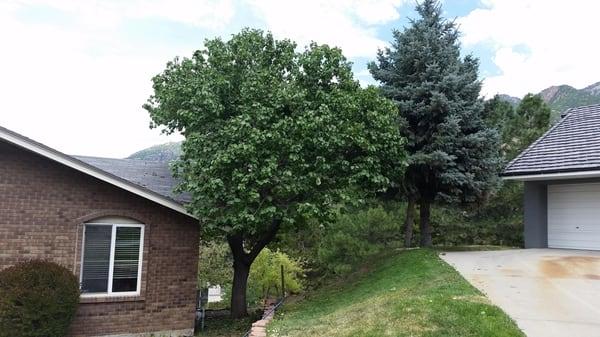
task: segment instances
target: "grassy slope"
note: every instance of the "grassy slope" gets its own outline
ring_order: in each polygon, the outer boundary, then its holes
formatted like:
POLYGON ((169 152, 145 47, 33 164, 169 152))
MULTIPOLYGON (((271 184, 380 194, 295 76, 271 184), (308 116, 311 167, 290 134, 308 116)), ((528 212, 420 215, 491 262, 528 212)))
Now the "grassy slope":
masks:
POLYGON ((352 336, 363 337, 386 336, 424 336, 455 337, 478 336, 495 337, 524 336, 511 319, 498 308, 494 306, 452 268, 441 260, 434 251, 424 250, 414 250, 403 252, 392 252, 372 264, 369 268, 347 278, 341 283, 328 286, 317 291, 306 299, 293 303, 286 304, 269 328, 269 336, 326 336, 331 337, 352 336))

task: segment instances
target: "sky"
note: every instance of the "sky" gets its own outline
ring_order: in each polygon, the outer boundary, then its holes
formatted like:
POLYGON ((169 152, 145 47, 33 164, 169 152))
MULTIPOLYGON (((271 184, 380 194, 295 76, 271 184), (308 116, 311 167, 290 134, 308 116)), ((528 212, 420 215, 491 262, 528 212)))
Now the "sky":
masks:
MULTIPOLYGON (((152 145, 182 139, 179 135, 164 135, 157 129, 149 129, 150 118, 142 106, 152 93, 151 78, 163 70, 167 62, 177 56, 185 57, 202 48, 205 39, 220 37, 224 39, 246 27, 269 30, 278 38, 290 38, 303 47, 311 41, 338 46, 352 62, 356 78, 364 85, 376 84, 365 67, 379 49, 389 45, 393 29, 403 30, 415 16, 413 0, 117 0, 0 0, 0 125, 68 154, 114 157, 120 158, 152 145)), ((521 97, 528 92, 536 93, 551 85, 569 84, 579 89, 600 80, 597 14, 600 10, 600 2, 588 0, 443 0, 445 17, 456 20, 460 27, 463 52, 480 58, 480 76, 483 82, 482 96, 491 97, 498 92, 521 97)))

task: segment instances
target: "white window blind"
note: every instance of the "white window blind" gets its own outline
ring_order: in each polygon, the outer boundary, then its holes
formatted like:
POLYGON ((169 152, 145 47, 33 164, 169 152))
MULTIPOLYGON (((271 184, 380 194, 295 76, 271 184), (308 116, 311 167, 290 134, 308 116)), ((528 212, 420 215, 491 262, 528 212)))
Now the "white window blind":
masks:
POLYGON ((103 225, 86 225, 85 229, 84 252, 82 274, 82 292, 93 292, 95 293, 108 291, 108 287, 110 259, 111 243, 112 227, 103 225))
POLYGON ((139 294, 141 273, 141 262, 143 247, 143 234, 144 226, 136 224, 123 224, 91 223, 85 225, 81 275, 81 290, 84 295, 108 295, 113 294, 120 295, 139 294))

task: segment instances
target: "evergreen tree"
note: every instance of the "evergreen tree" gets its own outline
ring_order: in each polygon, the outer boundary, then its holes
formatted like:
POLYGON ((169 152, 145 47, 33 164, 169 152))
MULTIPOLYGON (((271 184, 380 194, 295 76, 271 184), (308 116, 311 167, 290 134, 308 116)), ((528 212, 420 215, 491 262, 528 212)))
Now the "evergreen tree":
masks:
POLYGON ((505 160, 510 150, 510 143, 513 136, 512 124, 516 117, 515 108, 511 103, 503 99, 498 94, 484 103, 484 119, 487 126, 497 130, 500 136, 501 142, 501 154, 505 160))
POLYGON ((515 109, 512 104, 501 97, 501 96, 497 95, 490 99, 484 102, 484 119, 487 126, 493 128, 497 129, 503 140, 504 138, 504 132, 507 128, 508 124, 515 116, 515 109))
MULTIPOLYGON (((527 94, 515 109, 512 105, 497 96, 486 102, 484 110, 487 123, 499 130, 502 136, 502 155, 505 162, 509 162, 547 131, 550 125, 551 115, 551 109, 539 95, 527 94)), ((523 184, 513 181, 506 181, 498 191, 492 196, 487 204, 476 211, 476 217, 483 219, 492 219, 497 228, 517 229, 515 222, 522 226, 523 202, 523 184)))
POLYGON ((433 0, 426 0, 416 6, 419 18, 411 21, 410 26, 402 31, 394 30, 391 47, 378 52, 377 61, 370 64, 369 68, 374 78, 382 83, 381 89, 384 95, 396 102, 400 113, 408 121, 404 132, 408 141, 407 149, 410 154, 409 166, 401 183, 405 188, 408 200, 416 201, 420 208, 420 246, 431 246, 430 207, 435 200, 468 203, 482 200, 497 184, 502 161, 499 152, 499 136, 496 130, 486 125, 483 115, 483 102, 479 97, 481 86, 478 76, 478 60, 470 55, 462 58, 460 54, 459 35, 456 24, 443 18, 440 2, 433 0))
POLYGON ((524 96, 516 110, 515 116, 506 123, 506 135, 503 140, 506 159, 511 160, 526 148, 544 133, 549 128, 551 117, 551 109, 545 101, 538 95, 530 94, 524 96))

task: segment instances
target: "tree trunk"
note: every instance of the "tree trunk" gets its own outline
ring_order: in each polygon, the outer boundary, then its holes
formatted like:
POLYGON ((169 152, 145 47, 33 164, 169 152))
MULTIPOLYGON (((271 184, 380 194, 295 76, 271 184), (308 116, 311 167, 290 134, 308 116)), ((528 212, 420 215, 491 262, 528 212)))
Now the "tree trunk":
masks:
POLYGON ((427 200, 421 200, 420 203, 420 247, 432 247, 432 243, 430 223, 430 209, 431 203, 427 200))
POLYGON ((263 248, 274 239, 281 223, 280 219, 274 219, 271 225, 265 233, 258 240, 248 253, 244 249, 244 239, 242 235, 238 233, 227 236, 227 241, 231 250, 234 262, 233 263, 234 275, 233 280, 231 302, 231 317, 235 319, 242 318, 248 316, 246 297, 248 279, 251 265, 263 248))
POLYGON ((408 248, 411 247, 413 231, 414 220, 415 216, 415 202, 414 198, 410 197, 409 196, 408 201, 406 208, 406 214, 404 226, 404 247, 408 248))
POLYGON ((242 318, 248 316, 246 298, 247 283, 250 269, 250 265, 245 262, 243 258, 236 258, 234 254, 234 262, 233 264, 234 272, 231 301, 231 317, 235 319, 242 318))

